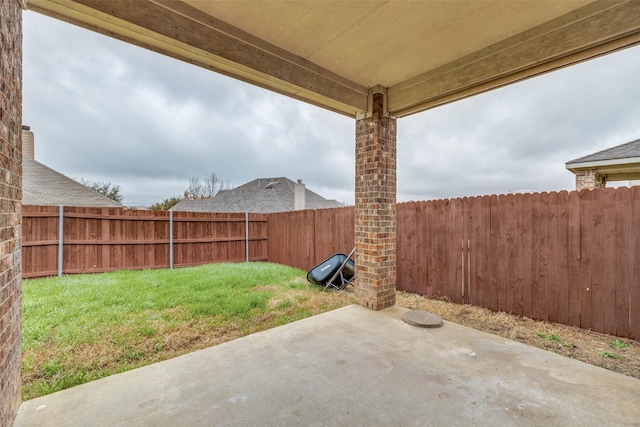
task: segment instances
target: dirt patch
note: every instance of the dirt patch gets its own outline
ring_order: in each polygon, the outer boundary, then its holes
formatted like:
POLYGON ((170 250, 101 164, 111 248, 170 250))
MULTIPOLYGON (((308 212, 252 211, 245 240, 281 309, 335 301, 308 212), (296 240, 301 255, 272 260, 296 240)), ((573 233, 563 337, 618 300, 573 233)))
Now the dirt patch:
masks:
POLYGON ((538 321, 529 318, 467 305, 461 305, 439 300, 432 300, 413 294, 397 292, 397 306, 418 310, 424 310, 437 315, 445 320, 553 352, 626 375, 640 379, 640 342, 598 333, 564 325, 538 321))

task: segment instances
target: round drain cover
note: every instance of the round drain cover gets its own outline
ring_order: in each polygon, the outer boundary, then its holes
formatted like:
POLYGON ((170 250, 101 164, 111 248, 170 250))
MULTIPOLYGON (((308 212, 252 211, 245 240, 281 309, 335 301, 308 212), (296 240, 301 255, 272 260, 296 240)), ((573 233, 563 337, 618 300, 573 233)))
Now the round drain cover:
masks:
POLYGON ((432 328, 439 327, 443 325, 442 319, 435 315, 425 311, 414 310, 416 311, 409 311, 404 314, 402 318, 405 322, 411 325, 419 327, 428 328, 432 328))

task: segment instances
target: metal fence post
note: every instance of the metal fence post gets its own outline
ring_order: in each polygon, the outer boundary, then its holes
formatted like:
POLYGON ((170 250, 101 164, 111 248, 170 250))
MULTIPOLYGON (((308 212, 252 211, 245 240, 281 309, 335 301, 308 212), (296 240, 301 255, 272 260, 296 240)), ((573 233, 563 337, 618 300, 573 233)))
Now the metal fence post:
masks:
POLYGON ((63 240, 64 224, 63 226, 64 220, 64 206, 59 204, 59 236, 58 241, 59 239, 58 246, 58 277, 62 276, 63 272, 63 247, 64 245, 63 240))
POLYGON ((249 232, 248 211, 246 211, 245 214, 245 223, 246 247, 246 262, 250 262, 249 249, 249 232))
POLYGON ((169 234, 170 234, 169 238, 169 242, 170 248, 169 246, 170 265, 170 269, 173 269, 174 265, 173 241, 173 211, 169 211, 169 234))

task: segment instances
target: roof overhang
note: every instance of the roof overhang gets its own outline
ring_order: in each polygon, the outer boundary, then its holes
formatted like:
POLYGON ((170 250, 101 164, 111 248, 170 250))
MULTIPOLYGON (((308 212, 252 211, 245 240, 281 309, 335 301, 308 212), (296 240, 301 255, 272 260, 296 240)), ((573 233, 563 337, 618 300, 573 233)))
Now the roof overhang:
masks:
POLYGON ((585 171, 594 171, 599 175, 606 176, 608 181, 617 181, 636 180, 640 179, 640 156, 633 158, 627 158, 595 161, 575 163, 567 163, 566 168, 575 174, 585 171))
POLYGON ((389 114, 400 117, 450 102, 640 43, 640 0, 604 1, 579 0, 544 2, 534 0, 506 1, 435 1, 413 2, 378 1, 360 2, 289 1, 253 1, 223 2, 199 0, 27 0, 30 9, 289 96, 353 117, 368 111, 372 92, 382 92, 386 97, 386 108, 389 114))

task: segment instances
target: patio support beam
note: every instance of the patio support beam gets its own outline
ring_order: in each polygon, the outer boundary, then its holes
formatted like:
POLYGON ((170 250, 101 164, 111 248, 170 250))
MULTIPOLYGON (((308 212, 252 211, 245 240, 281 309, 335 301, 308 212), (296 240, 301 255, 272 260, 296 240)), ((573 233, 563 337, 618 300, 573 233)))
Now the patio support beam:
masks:
POLYGON ((355 204, 355 219, 356 275, 355 298, 357 303, 375 310, 381 310, 395 305, 396 274, 396 119, 387 113, 386 88, 378 86, 370 91, 369 110, 357 117, 356 126, 355 204))
POLYGON ((300 100, 352 117, 358 112, 366 108, 367 88, 321 67, 308 60, 269 43, 204 13, 178 0, 28 0, 29 9, 142 47, 300 100))
POLYGON ((500 42, 462 57, 457 60, 389 87, 389 111, 396 117, 402 117, 445 104, 590 59, 635 45, 640 44, 640 1, 597 1, 524 32, 505 39, 500 42))

